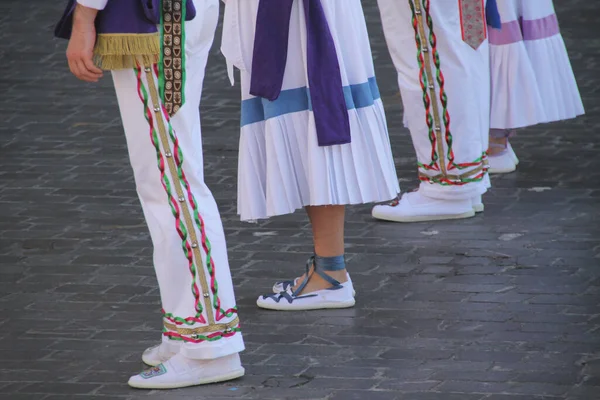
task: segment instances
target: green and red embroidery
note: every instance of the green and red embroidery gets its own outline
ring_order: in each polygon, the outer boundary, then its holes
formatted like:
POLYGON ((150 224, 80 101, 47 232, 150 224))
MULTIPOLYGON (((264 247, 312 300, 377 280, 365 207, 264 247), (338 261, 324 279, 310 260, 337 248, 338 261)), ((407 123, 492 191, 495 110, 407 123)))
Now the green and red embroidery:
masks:
MULTIPOLYGON (((186 0, 165 0, 160 2, 161 18, 161 55, 159 64, 145 69, 149 86, 150 97, 143 83, 141 66, 135 67, 138 94, 144 105, 146 119, 150 127, 150 135, 157 154, 157 160, 162 185, 166 192, 171 210, 175 218, 175 224, 192 278, 191 289, 194 299, 195 316, 183 318, 163 310, 164 318, 178 326, 208 323, 202 312, 206 312, 209 325, 237 313, 237 306, 225 310, 221 308, 221 302, 218 296, 218 286, 210 242, 206 234, 205 223, 199 212, 192 190, 183 170, 184 157, 170 119, 185 102, 185 34, 186 0), (199 251, 194 222, 200 233, 200 244, 206 255, 206 268, 211 281, 208 286, 203 272, 198 271, 197 264, 202 265, 202 256, 199 251), (165 167, 165 159, 161 151, 161 140, 166 153, 167 161, 165 167), (202 306, 201 292, 205 298, 205 310, 202 306), (172 183, 166 173, 168 168, 171 172, 172 183), (187 203, 191 206, 193 218, 189 214, 187 203), (154 118, 159 124, 157 133, 154 123, 154 118), (197 279, 199 277, 202 291, 198 288, 197 279), (209 289, 212 294, 212 305, 209 299, 209 289), (166 130, 160 114, 166 120, 166 130), (158 83, 158 91, 154 83, 155 77, 158 83), (176 197, 173 193, 171 184, 175 187, 176 197), (213 306, 216 311, 214 317, 212 310, 213 306), (172 143, 173 154, 169 151, 172 143), (151 109, 150 98, 154 104, 151 109)), ((215 338, 219 335, 210 335, 209 339, 215 338)))
MULTIPOLYGON (((183 168, 184 157, 177 137, 171 123, 168 111, 164 105, 158 104, 153 111, 150 107, 148 92, 143 84, 141 67, 135 69, 138 82, 138 94, 144 104, 146 117, 151 129, 151 139, 157 153, 157 160, 163 187, 166 191, 171 209, 176 221, 176 229, 182 241, 182 248, 186 257, 192 278, 191 290, 194 298, 195 316, 184 318, 176 316, 163 310, 164 317, 169 321, 177 325, 193 325, 197 323, 208 323, 203 315, 203 311, 207 312, 210 324, 214 323, 210 302, 204 311, 201 303, 201 293, 196 282, 198 276, 201 282, 204 297, 208 297, 208 290, 212 291, 212 305, 216 311, 216 322, 237 313, 237 307, 233 307, 227 310, 221 309, 221 302, 218 296, 218 286, 216 278, 216 271, 210 242, 206 234, 205 222, 201 216, 189 182, 186 177, 183 168), (171 183, 166 173, 165 160, 161 152, 159 138, 155 128, 152 111, 157 114, 157 119, 162 115, 167 123, 167 129, 161 128, 162 136, 166 130, 169 135, 162 138, 164 147, 173 146, 173 154, 166 148, 166 155, 169 159, 170 168, 176 171, 176 177, 172 175, 178 198, 173 195, 171 183), (205 283, 203 275, 197 269, 195 260, 202 259, 195 237, 195 232, 189 231, 186 222, 193 225, 192 219, 189 215, 186 206, 186 196, 193 213, 193 217, 201 236, 200 244, 206 255, 206 266, 210 279, 210 287, 205 283)), ((149 84, 160 76, 158 65, 146 69, 149 84)), ((226 337, 233 331, 227 330, 221 335, 207 335, 208 339, 215 340, 221 337, 226 337)), ((177 338, 179 334, 167 330, 166 336, 177 338)))
POLYGON ((170 331, 163 327, 163 335, 167 337, 171 340, 180 341, 191 343, 196 343, 211 342, 230 337, 234 336, 237 333, 241 332, 241 328, 239 324, 236 327, 229 329, 204 335, 199 334, 185 335, 175 332, 170 331))
POLYGON ((437 39, 433 27, 433 20, 430 13, 430 0, 424 0, 425 6, 425 11, 426 19, 430 34, 428 39, 432 49, 434 64, 436 68, 436 77, 440 90, 440 100, 443 108, 442 117, 444 124, 446 135, 446 142, 448 146, 448 170, 457 169, 480 166, 486 154, 485 151, 481 157, 470 163, 455 163, 455 159, 452 147, 453 140, 450 127, 450 115, 448 111, 448 98, 445 89, 445 82, 441 67, 440 57, 437 46, 437 39))
POLYGON ((438 171, 442 174, 435 176, 430 176, 420 173, 419 180, 446 185, 461 185, 482 180, 485 175, 486 168, 485 164, 486 152, 474 161, 466 163, 456 163, 454 153, 452 148, 453 140, 450 123, 451 121, 448 109, 448 99, 445 89, 445 81, 441 66, 440 58, 430 10, 430 0, 423 0, 426 21, 429 32, 428 42, 431 47, 431 51, 436 74, 435 81, 439 87, 439 97, 442 108, 442 117, 445 133, 444 139, 448 149, 445 155, 438 154, 436 148, 443 153, 443 148, 440 143, 441 137, 441 126, 439 126, 439 115, 435 96, 430 96, 429 91, 435 92, 435 86, 434 79, 430 70, 427 42, 423 43, 422 38, 425 34, 422 19, 422 12, 419 5, 415 6, 420 0, 409 0, 412 16, 412 21, 417 47, 417 59, 419 67, 419 77, 423 95, 423 99, 426 112, 426 121, 429 131, 429 139, 432 146, 431 163, 427 164, 419 163, 419 167, 427 171, 438 171), (459 175, 448 175, 447 171, 468 169, 466 168, 475 168, 475 170, 459 175), (447 158, 447 164, 443 158, 447 158))
POLYGON ((440 171, 440 167, 438 163, 439 157, 436 151, 437 143, 437 137, 435 133, 434 119, 431 112, 432 102, 429 93, 430 84, 428 80, 428 75, 425 70, 425 58, 423 53, 425 48, 422 44, 421 37, 419 33, 419 22, 413 1, 409 1, 412 13, 412 23, 415 33, 415 37, 417 48, 417 59, 419 67, 419 80, 423 93, 423 99, 426 115, 426 123, 428 127, 428 136, 432 147, 431 158, 432 161, 428 164, 418 163, 418 167, 428 170, 440 171))
POLYGON ((191 247, 188 240, 188 233, 185 225, 181 218, 180 208, 177 200, 172 193, 170 181, 165 172, 165 161, 160 149, 160 145, 158 135, 154 126, 154 120, 152 110, 149 106, 149 98, 148 93, 143 84, 142 77, 142 68, 138 66, 134 69, 137 79, 137 88, 139 96, 144 105, 145 113, 145 117, 150 127, 150 134, 152 143, 155 148, 162 185, 168 197, 170 207, 175 219, 176 229, 182 241, 182 248, 188 262, 188 266, 192 275, 192 292, 194 296, 196 315, 192 317, 183 318, 165 313, 166 318, 177 324, 183 324, 192 325, 196 323, 206 323, 203 314, 203 309, 200 300, 200 293, 196 283, 196 272, 197 272, 191 247))
MULTIPOLYGON (((216 321, 220 321, 225 317, 229 317, 237 312, 237 306, 226 310, 222 310, 220 300, 218 297, 218 285, 216 279, 216 272, 213 258, 212 257, 212 246, 206 234, 206 229, 204 220, 201 216, 198 209, 197 202, 192 192, 191 187, 184 173, 183 168, 184 157, 177 138, 173 129, 167 109, 163 105, 162 109, 163 115, 167 123, 169 136, 173 145, 173 155, 177 169, 177 174, 180 181, 187 194, 188 200, 192 209, 194 220, 201 235, 201 244, 206 256, 206 267, 210 277, 210 289, 213 295, 212 303, 217 313, 215 317, 216 321)), ((157 76, 160 74, 155 64, 154 70, 157 76)))

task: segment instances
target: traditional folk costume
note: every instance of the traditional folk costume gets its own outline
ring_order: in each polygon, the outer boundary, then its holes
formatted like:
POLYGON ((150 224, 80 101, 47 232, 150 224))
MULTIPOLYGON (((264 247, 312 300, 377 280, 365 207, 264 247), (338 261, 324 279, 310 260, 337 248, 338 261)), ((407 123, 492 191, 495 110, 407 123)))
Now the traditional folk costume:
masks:
MULTIPOLYGON (((506 138, 513 135, 516 129, 537 124, 573 118, 584 113, 584 109, 555 13, 552 0, 497 0, 502 25, 500 29, 489 29, 492 85, 490 136, 495 137, 506 138)), ((489 157, 490 173, 503 173, 515 171, 518 160, 508 141, 504 152, 489 157)))
POLYGON ((481 196, 489 186, 489 179, 486 172, 489 122, 489 48, 487 40, 485 8, 484 0, 378 0, 386 39, 397 73, 404 110, 405 123, 410 130, 418 161, 420 185, 418 191, 404 194, 399 201, 377 206, 372 210, 375 218, 400 222, 424 221, 470 217, 482 209, 481 196))
MULTIPOLYGON (((242 104, 238 188, 238 211, 242 220, 253 220, 291 213, 306 206, 343 205, 384 201, 394 198, 399 190, 384 111, 375 77, 371 51, 363 12, 360 0, 226 0, 222 50, 227 59, 231 78, 234 65, 241 71, 242 104)), ((338 283, 333 288, 304 296, 297 295, 300 291, 260 297, 258 301, 260 307, 279 309, 305 309, 343 307, 355 304, 350 283, 344 283, 342 289, 338 283)), ((326 271, 343 269, 343 260, 323 260, 317 257, 313 264, 326 271)), ((275 292, 289 286, 288 282, 275 285, 275 292)))
MULTIPOLYGON (((132 387, 161 389, 203 384, 236 378, 244 374, 238 353, 244 349, 229 268, 224 233, 216 203, 203 178, 203 160, 200 117, 198 111, 208 53, 213 40, 219 12, 219 0, 77 0, 82 5, 100 10, 96 19, 97 41, 95 49, 96 64, 112 73, 139 197, 154 246, 154 261, 164 313, 163 322, 163 343, 146 351, 142 359, 154 368, 132 377, 129 382, 132 387)), ((69 38, 76 1, 72 0, 56 30, 57 37, 69 38)))

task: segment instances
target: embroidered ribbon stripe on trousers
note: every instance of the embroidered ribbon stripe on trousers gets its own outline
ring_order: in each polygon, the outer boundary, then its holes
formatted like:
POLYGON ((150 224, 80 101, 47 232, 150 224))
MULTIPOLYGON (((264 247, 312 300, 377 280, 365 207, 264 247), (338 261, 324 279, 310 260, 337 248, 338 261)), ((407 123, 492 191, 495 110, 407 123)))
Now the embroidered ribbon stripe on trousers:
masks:
POLYGON ((218 286, 216 281, 214 260, 211 256, 211 246, 206 234, 205 225, 183 170, 183 153, 171 124, 169 114, 160 101, 157 83, 159 74, 157 65, 135 69, 139 96, 143 103, 146 111, 146 118, 150 127, 151 140, 156 150, 158 166, 161 175, 162 185, 166 192, 175 221, 177 231, 182 241, 182 247, 187 260, 192 279, 191 288, 196 312, 194 316, 182 317, 165 313, 165 318, 172 323, 165 323, 165 337, 197 343, 206 340, 210 341, 235 334, 239 329, 239 321, 237 317, 227 323, 217 323, 224 318, 232 316, 238 312, 235 307, 223 311, 218 294, 218 286), (201 249, 205 252, 206 258, 206 270, 210 278, 210 286, 205 276, 203 265, 201 249), (193 329, 181 328, 181 325, 193 325, 197 323, 207 323, 209 326, 193 329), (200 234, 200 240, 198 240, 196 228, 200 234), (198 287, 197 279, 200 283, 201 293, 198 287), (209 335, 200 335, 211 332, 209 335))
POLYGON ((485 151, 478 159, 465 163, 456 163, 452 145, 452 137, 448 107, 448 98, 444 87, 445 83, 432 18, 430 11, 430 0, 408 0, 412 14, 412 24, 414 29, 417 48, 417 59, 419 67, 419 77, 423 95, 426 118, 432 150, 430 164, 419 163, 419 168, 423 170, 419 172, 419 180, 445 185, 463 185, 468 183, 481 181, 485 175, 487 161, 485 151), (454 170, 459 171, 469 169, 462 173, 449 173, 454 170), (424 173, 434 171, 439 173, 435 175, 424 173), (435 79, 433 71, 432 63, 435 68, 435 79), (439 89, 439 95, 436 89, 436 82, 439 89), (447 147, 447 151, 444 150, 444 142, 447 147), (442 109, 440 114, 440 104, 442 109))

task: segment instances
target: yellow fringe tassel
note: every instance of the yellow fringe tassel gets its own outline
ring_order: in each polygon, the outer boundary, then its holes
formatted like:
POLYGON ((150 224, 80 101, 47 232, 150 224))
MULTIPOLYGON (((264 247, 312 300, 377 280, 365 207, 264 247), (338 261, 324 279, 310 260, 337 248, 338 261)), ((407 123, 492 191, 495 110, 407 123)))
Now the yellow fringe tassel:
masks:
POLYGON ((135 68, 139 63, 142 66, 149 66, 158 62, 160 57, 160 40, 158 32, 149 34, 99 34, 97 38, 96 45, 94 51, 94 61, 97 66, 104 70, 114 70, 135 68))

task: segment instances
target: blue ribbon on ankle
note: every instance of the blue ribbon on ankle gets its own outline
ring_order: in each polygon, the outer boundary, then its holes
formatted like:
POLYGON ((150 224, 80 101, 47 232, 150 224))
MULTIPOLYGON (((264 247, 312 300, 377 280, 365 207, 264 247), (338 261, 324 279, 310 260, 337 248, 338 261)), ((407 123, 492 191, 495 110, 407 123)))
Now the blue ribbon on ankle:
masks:
POLYGON ((344 255, 335 256, 331 257, 321 257, 315 254, 315 264, 317 269, 325 271, 338 271, 342 270, 346 268, 345 263, 345 259, 344 255))

